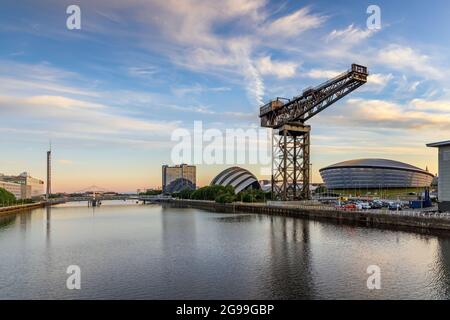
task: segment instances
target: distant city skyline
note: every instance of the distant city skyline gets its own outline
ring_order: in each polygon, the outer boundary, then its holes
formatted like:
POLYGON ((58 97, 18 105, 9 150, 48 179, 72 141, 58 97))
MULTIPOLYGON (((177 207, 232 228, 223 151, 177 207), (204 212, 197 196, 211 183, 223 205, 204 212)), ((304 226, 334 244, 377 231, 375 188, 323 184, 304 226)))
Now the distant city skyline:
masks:
MULTIPOLYGON (((120 193, 161 186, 161 166, 177 164, 171 162, 171 133, 178 128, 193 129, 194 121, 201 121, 206 129, 259 128, 258 109, 262 103, 278 96, 290 98, 301 93, 303 88, 318 84, 347 69, 352 62, 367 65, 371 74, 367 84, 311 120, 311 159, 314 183, 322 181, 318 169, 346 160, 368 158, 380 158, 402 161, 437 174, 437 150, 425 147, 426 143, 450 140, 450 44, 446 40, 450 38, 449 2, 444 0, 399 2, 377 1, 381 11, 381 30, 371 30, 366 27, 368 1, 270 1, 266 0, 182 1, 79 1, 82 22, 80 30, 68 30, 66 9, 70 2, 52 0, 26 1, 4 3, 0 12, 0 122, 1 144, 0 173, 15 175, 27 170, 33 177, 45 180, 48 140, 52 140, 52 192, 73 192, 94 184, 120 193)), ((197 165, 197 185, 204 186, 228 165, 197 165)), ((250 170, 261 180, 269 177, 260 175, 260 165, 235 164, 250 170)))

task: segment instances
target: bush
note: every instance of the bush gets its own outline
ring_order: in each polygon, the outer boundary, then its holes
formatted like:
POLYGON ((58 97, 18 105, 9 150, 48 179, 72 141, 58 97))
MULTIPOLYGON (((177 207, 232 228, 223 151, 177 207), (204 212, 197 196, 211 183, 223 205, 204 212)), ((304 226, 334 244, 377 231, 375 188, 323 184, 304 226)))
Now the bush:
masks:
POLYGON ((215 202, 220 203, 231 203, 235 201, 235 197, 236 196, 224 193, 219 195, 218 195, 215 200, 215 202))
POLYGON ((16 203, 16 199, 14 195, 3 188, 0 188, 0 205, 4 205, 5 206, 9 205, 13 205, 16 203))
POLYGON ((192 193, 193 195, 194 190, 192 190, 187 188, 182 190, 174 196, 178 197, 176 198, 187 199, 191 199, 192 193))
POLYGON ((198 189, 194 191, 190 194, 190 199, 197 200, 204 200, 215 201, 221 203, 230 203, 235 201, 235 196, 234 187, 230 186, 226 186, 226 187, 218 185, 214 185, 210 186, 206 186, 198 189))
POLYGON ((270 193, 266 193, 261 190, 253 189, 249 189, 251 190, 246 190, 241 192, 237 195, 237 199, 243 202, 265 202, 266 200, 270 200, 270 193))
POLYGON ((138 195, 146 195, 151 196, 160 195, 162 192, 162 190, 156 190, 151 189, 147 190, 145 191, 147 192, 143 192, 138 195))
POLYGON ((215 201, 218 196, 223 194, 227 194, 231 196, 234 196, 234 188, 231 186, 224 187, 224 186, 217 185, 213 185, 211 186, 206 186, 198 189, 193 192, 191 196, 191 199, 198 200, 206 200, 215 201))

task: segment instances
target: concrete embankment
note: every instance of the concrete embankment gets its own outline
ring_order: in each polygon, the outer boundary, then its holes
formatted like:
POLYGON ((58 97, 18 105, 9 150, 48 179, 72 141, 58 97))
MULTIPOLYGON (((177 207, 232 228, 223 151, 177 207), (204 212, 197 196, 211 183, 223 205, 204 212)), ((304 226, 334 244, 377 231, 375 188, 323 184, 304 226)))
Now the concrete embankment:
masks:
POLYGON ((221 204, 210 201, 187 200, 171 199, 171 200, 160 201, 171 205, 181 207, 189 207, 202 209, 219 212, 234 213, 248 213, 285 216, 319 220, 325 220, 362 225, 370 227, 413 229, 420 232, 435 231, 450 233, 450 218, 436 217, 406 216, 399 213, 363 211, 347 211, 321 207, 317 208, 304 208, 285 206, 270 206, 263 204, 251 204, 243 203, 221 204))
POLYGON ((42 202, 38 202, 40 203, 36 203, 20 205, 5 207, 0 207, 0 216, 5 216, 10 214, 17 213, 23 211, 39 208, 43 207, 46 205, 42 202))

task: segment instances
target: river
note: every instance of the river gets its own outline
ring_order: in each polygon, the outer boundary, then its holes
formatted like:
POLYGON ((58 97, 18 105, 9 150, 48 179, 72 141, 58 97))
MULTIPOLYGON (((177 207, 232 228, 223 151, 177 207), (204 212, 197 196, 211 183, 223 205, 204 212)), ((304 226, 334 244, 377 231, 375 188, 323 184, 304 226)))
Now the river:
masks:
POLYGON ((101 207, 93 208, 84 203, 73 203, 21 213, 0 218, 0 299, 450 299, 450 237, 349 226, 293 218, 248 214, 222 214, 193 209, 184 209, 151 205, 138 205, 132 202, 105 201, 101 207), (71 265, 79 266, 81 273, 81 290, 70 290, 66 287, 67 269, 71 265), (367 268, 373 264, 380 268, 381 289, 369 290, 367 286, 367 268))

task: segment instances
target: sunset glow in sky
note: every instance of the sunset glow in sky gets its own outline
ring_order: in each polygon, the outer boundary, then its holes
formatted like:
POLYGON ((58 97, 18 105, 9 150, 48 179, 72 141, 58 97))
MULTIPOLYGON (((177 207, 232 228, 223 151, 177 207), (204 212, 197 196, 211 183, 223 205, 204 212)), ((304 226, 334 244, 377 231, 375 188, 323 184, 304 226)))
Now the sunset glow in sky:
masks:
MULTIPOLYGON (((355 158, 384 158, 401 161, 437 172, 437 150, 424 147, 426 143, 450 139, 450 25, 448 1, 299 1, 239 0, 208 1, 192 0, 107 0, 76 1, 81 9, 82 30, 68 30, 66 9, 73 1, 50 0, 2 1, 0 12, 0 126, 1 145, 0 173, 15 174, 26 171, 41 179, 45 177, 45 153, 51 139, 53 151, 53 191, 77 191, 94 184, 115 191, 134 191, 138 188, 159 187, 161 183, 161 164, 171 164, 172 132, 178 128, 192 129, 195 121, 202 121, 205 128, 259 128, 258 106, 275 97, 292 97, 300 94, 303 88, 318 84, 349 68, 352 63, 367 65, 371 74, 368 83, 311 120, 313 181, 320 182, 319 169, 334 163, 355 158), (382 26, 380 30, 368 30, 366 7, 376 3, 381 9, 382 26)), ((197 170, 198 185, 205 185, 227 165, 198 165, 197 170)), ((258 174, 259 166, 244 166, 258 174)))

